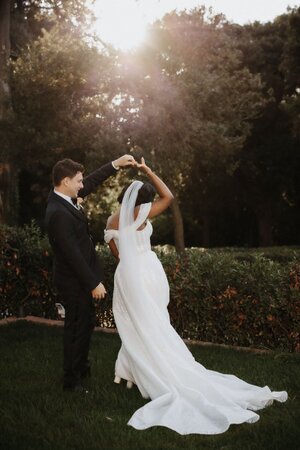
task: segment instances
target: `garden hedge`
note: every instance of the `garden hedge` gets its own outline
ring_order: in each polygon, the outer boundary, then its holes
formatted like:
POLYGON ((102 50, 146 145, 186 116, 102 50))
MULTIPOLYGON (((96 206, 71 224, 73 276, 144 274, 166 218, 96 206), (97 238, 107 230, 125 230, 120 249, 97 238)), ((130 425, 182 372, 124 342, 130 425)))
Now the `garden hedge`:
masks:
MULTIPOLYGON (((218 343, 293 351, 300 351, 300 248, 238 249, 230 248, 205 250, 196 248, 188 249, 183 257, 178 256, 170 246, 154 247, 164 267, 170 284, 170 299, 169 310, 172 323, 182 337, 218 343)), ((52 256, 47 238, 42 235, 38 227, 34 224, 21 228, 0 226, 0 317, 22 314, 40 316, 50 318, 58 318, 54 302, 61 301, 52 284, 51 278, 52 256)), ((99 326, 114 327, 111 303, 113 288, 113 276, 116 265, 106 246, 99 246, 98 250, 104 262, 106 277, 105 282, 109 293, 106 299, 97 305, 97 320, 99 326)))

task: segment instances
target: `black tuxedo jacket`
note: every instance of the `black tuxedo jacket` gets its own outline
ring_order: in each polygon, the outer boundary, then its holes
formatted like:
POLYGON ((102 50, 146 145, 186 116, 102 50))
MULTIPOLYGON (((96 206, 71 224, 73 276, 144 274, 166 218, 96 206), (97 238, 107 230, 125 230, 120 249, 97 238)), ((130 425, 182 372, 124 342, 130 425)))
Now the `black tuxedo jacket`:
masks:
MULTIPOLYGON (((48 234, 54 257, 53 274, 53 280, 56 286, 62 291, 66 290, 69 292, 81 290, 90 291, 94 289, 103 279, 103 272, 102 265, 96 254, 95 248, 91 237, 89 233, 88 222, 86 217, 83 211, 77 209, 67 201, 56 194, 52 190, 49 195, 45 219, 45 226, 48 234)), ((78 196, 85 197, 96 189, 103 181, 116 172, 111 163, 108 163, 84 178, 83 183, 84 187, 79 191, 78 196)))

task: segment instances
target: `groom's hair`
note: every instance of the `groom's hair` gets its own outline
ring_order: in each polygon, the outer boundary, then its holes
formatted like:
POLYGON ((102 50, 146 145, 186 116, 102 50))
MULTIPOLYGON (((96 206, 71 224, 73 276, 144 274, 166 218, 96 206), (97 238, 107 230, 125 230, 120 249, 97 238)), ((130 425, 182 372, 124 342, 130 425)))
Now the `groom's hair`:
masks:
POLYGON ((81 164, 76 162, 71 159, 66 158, 57 162, 54 166, 52 170, 52 178, 53 184, 54 186, 58 186, 60 185, 62 180, 67 177, 72 178, 79 172, 84 172, 84 166, 81 164))
MULTIPOLYGON (((156 189, 151 183, 147 182, 145 183, 143 183, 143 184, 139 190, 138 193, 136 201, 135 206, 145 203, 153 202, 154 198, 156 194, 156 189)), ((117 199, 119 203, 122 203, 123 198, 127 189, 130 185, 126 185, 123 189, 119 195, 117 199)))

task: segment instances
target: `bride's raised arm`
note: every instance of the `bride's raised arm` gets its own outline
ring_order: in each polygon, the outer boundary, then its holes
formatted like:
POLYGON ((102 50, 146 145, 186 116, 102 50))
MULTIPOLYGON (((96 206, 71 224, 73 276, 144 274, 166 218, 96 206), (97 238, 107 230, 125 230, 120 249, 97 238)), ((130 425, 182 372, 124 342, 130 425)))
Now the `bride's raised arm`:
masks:
POLYGON ((172 202, 174 198, 173 194, 164 182, 152 171, 150 167, 147 166, 143 157, 141 159, 141 163, 136 162, 135 166, 141 171, 146 174, 156 189, 160 199, 155 200, 153 203, 148 217, 151 218, 156 216, 162 213, 172 202))

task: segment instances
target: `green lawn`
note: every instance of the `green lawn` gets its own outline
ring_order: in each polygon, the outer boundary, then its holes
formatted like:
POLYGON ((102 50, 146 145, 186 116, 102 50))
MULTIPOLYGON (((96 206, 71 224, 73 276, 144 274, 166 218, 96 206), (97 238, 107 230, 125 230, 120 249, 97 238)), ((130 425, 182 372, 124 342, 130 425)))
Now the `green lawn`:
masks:
POLYGON ((214 436, 191 435, 183 436, 165 428, 156 427, 140 432, 126 425, 135 410, 145 403, 137 389, 127 390, 124 385, 113 384, 114 363, 120 344, 119 336, 94 332, 91 351, 91 359, 93 367, 93 376, 89 383, 90 392, 87 397, 76 393, 63 393, 61 386, 62 329, 21 322, 0 326, 0 448, 4 450, 16 449, 21 450, 73 450, 120 449, 124 450, 159 449, 202 449, 231 450, 300 449, 300 355, 276 353, 266 354, 256 354, 216 348, 191 346, 191 349, 197 360, 208 368, 226 373, 232 373, 251 383, 263 386, 267 384, 272 390, 288 390, 289 400, 283 404, 275 404, 259 412, 261 417, 260 421, 254 424, 233 425, 226 433, 214 436))

